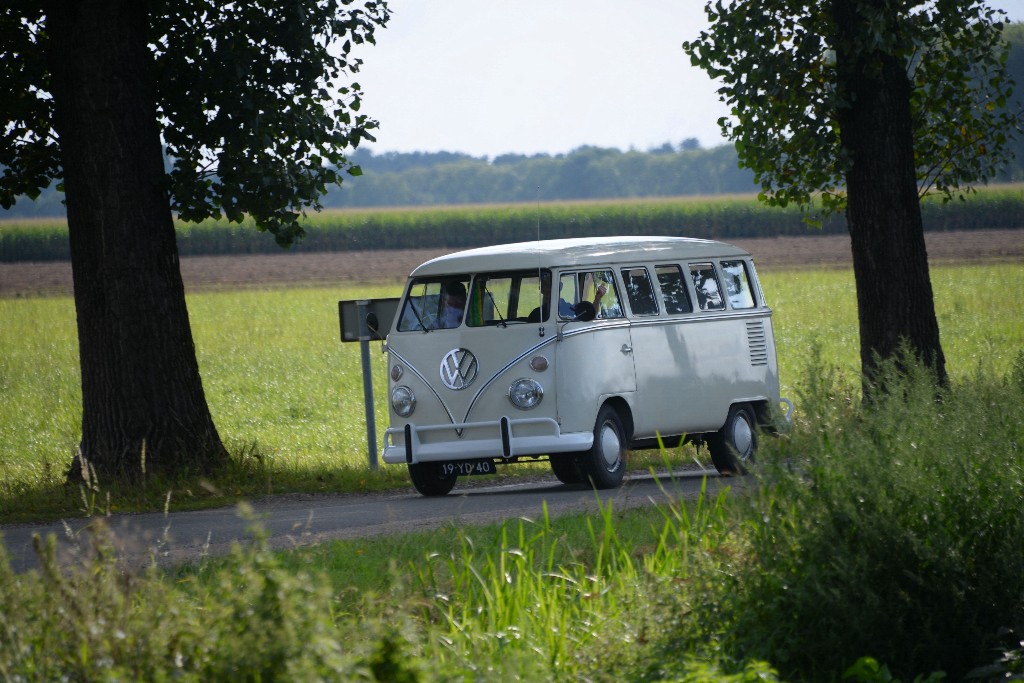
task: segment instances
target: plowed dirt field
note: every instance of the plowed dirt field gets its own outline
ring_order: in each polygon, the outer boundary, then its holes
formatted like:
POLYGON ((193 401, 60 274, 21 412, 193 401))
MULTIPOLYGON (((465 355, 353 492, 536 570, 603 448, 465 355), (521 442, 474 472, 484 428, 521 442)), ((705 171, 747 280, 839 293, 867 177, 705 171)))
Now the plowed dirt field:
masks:
MULTIPOLYGON (((213 288, 254 288, 352 283, 402 281, 419 263, 452 250, 448 249, 423 249, 402 251, 371 251, 316 253, 286 253, 263 255, 182 257, 181 268, 186 288, 191 291, 213 288)), ((731 240, 735 244, 750 251, 760 271, 814 267, 851 267, 850 240, 846 235, 811 235, 804 237, 754 238, 731 240)), ((985 231, 926 233, 927 248, 931 263, 966 262, 1024 262, 1024 230, 990 230, 985 231)), ((73 292, 70 262, 27 262, 23 263, 0 263, 0 297, 66 294, 73 292)))

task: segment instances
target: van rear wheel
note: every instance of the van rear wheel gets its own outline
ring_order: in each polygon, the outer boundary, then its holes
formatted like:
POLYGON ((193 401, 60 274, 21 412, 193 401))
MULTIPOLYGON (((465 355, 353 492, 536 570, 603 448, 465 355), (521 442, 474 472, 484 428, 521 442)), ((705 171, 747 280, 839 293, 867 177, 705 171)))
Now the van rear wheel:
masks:
POLYGON ((621 419, 614 408, 606 404, 599 411, 594 430, 594 442, 590 450, 583 453, 579 459, 579 468, 584 480, 590 482, 596 489, 610 489, 619 487, 624 478, 627 442, 621 419))
POLYGON ((713 463, 720 474, 726 476, 747 474, 755 459, 757 448, 757 425, 755 417, 750 407, 744 404, 731 405, 725 424, 719 431, 708 435, 706 439, 713 463))
POLYGON ((457 475, 442 475, 440 466, 436 463, 418 463, 407 465, 411 481, 418 492, 424 496, 434 497, 447 495, 453 488, 457 479, 457 475))

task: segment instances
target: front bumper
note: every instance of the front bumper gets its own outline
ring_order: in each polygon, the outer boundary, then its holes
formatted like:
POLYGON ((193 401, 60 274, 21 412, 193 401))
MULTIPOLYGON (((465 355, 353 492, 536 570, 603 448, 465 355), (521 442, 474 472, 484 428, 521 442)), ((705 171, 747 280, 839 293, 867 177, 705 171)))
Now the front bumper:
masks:
POLYGON ((449 461, 495 457, 507 458, 589 450, 593 443, 593 434, 589 432, 563 434, 557 422, 551 418, 531 418, 511 419, 503 416, 500 420, 437 425, 418 425, 408 422, 401 428, 391 428, 385 431, 383 457, 384 462, 393 464, 449 461))

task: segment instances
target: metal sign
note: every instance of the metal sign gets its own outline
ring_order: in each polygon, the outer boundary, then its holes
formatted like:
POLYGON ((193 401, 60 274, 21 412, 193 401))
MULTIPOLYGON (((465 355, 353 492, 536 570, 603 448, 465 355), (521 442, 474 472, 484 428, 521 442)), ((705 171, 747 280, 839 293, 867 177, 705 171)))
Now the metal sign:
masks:
POLYGON ((341 338, 341 342, 353 342, 362 340, 364 334, 369 341, 385 339, 390 330, 398 308, 400 298, 383 298, 381 299, 344 300, 338 302, 341 338), (365 323, 365 332, 360 330, 365 323))

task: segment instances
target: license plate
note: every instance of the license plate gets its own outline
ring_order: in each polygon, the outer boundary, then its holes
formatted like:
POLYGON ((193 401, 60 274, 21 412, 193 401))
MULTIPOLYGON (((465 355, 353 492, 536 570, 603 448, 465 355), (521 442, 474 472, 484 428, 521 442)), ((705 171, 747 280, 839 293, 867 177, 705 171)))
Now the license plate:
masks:
POLYGON ((460 476, 479 475, 496 474, 496 468, 492 460, 482 460, 475 460, 448 462, 440 463, 442 476, 448 476, 455 475, 460 476))

